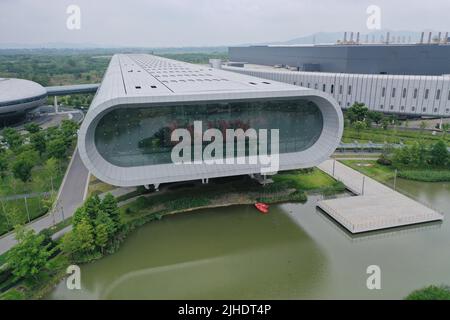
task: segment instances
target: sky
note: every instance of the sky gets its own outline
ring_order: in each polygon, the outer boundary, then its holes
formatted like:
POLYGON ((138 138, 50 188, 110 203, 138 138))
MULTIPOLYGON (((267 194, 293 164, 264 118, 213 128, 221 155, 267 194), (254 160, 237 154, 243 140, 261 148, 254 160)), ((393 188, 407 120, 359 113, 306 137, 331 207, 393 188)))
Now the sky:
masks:
POLYGON ((249 0, 0 0, 0 45, 11 43, 31 45, 52 43, 85 44, 113 46, 170 47, 199 46, 216 46, 249 43, 284 41, 318 32, 369 31, 366 24, 369 15, 365 12, 370 5, 377 5, 380 9, 381 29, 419 31, 430 29, 444 32, 450 30, 450 0, 444 0, 249 0), (80 29, 67 29, 67 20, 73 16, 66 12, 69 5, 77 5, 80 9, 80 29))

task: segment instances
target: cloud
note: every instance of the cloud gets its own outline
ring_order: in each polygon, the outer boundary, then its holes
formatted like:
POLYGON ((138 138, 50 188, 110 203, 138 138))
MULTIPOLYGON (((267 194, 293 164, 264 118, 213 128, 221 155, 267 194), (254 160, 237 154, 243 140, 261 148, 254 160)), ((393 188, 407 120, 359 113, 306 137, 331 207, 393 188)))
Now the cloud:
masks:
POLYGON ((386 29, 401 30, 414 30, 433 29, 445 31, 450 29, 447 15, 450 10, 450 0, 433 0, 433 6, 422 0, 380 0, 376 1, 356 0, 161 0, 94 0, 0 0, 0 43, 20 43, 29 44, 58 42, 140 46, 177 46, 222 45, 256 42, 285 40, 320 31, 335 31, 352 30, 366 32, 366 8, 373 3, 382 9, 382 27, 386 29), (81 9, 82 30, 70 31, 66 28, 66 7, 71 4, 78 4, 81 9))

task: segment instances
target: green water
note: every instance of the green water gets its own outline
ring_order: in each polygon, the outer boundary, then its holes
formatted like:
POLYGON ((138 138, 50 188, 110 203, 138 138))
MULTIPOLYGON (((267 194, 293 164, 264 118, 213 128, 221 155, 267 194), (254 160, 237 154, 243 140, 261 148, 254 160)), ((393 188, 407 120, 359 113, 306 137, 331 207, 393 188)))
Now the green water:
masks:
MULTIPOLYGON (((118 252, 99 261, 81 267, 82 290, 68 290, 63 280, 47 298, 56 299, 268 299, 338 298, 400 299, 416 288, 431 284, 450 283, 450 229, 448 221, 400 229, 396 229, 352 237, 316 208, 315 204, 322 197, 310 196, 307 204, 285 204, 271 207, 270 215, 261 215, 251 206, 237 206, 228 208, 205 210, 165 217, 160 221, 147 224, 131 234, 118 252), (381 267, 381 290, 368 290, 366 286, 366 267, 374 264, 381 267)), ((450 209, 450 183, 419 183, 399 179, 396 186, 446 212, 450 209)))

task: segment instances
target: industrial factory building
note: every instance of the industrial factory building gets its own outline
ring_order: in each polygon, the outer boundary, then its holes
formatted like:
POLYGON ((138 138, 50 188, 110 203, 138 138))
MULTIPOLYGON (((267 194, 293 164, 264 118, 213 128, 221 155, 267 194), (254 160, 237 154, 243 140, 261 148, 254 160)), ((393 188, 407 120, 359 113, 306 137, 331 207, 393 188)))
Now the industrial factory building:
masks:
POLYGON ((450 116, 450 46, 448 42, 448 35, 435 37, 429 34, 427 42, 423 37, 416 43, 404 43, 400 41, 393 43, 388 34, 384 43, 361 43, 358 36, 354 39, 340 41, 336 44, 324 45, 280 46, 246 46, 229 48, 230 61, 245 61, 244 67, 224 66, 224 69, 262 78, 288 83, 325 92, 333 96, 341 107, 345 109, 355 102, 365 103, 370 109, 383 112, 416 116, 450 116))

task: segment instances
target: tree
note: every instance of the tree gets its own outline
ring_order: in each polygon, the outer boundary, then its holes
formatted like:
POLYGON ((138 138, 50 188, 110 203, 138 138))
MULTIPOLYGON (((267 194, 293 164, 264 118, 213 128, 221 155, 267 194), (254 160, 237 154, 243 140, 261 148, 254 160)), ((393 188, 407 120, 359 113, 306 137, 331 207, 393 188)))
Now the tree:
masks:
POLYGON ((112 238, 117 230, 117 227, 115 223, 108 215, 108 214, 103 211, 99 211, 96 219, 94 223, 97 228, 100 224, 101 225, 105 226, 106 232, 107 230, 108 239, 112 238))
POLYGON ((430 153, 430 161, 432 165, 437 166, 443 167, 447 164, 449 157, 449 153, 446 145, 444 141, 440 140, 432 146, 430 153))
POLYGON ((436 286, 432 285, 418 290, 416 290, 409 294, 405 299, 408 300, 450 300, 450 288, 447 286, 436 286))
POLYGON ((25 212, 20 210, 15 206, 10 206, 12 207, 6 208, 2 203, 2 210, 6 210, 5 211, 4 213, 11 228, 15 226, 23 224, 26 221, 25 212))
POLYGON ((383 113, 375 111, 368 111, 367 116, 367 118, 371 120, 371 121, 377 125, 379 125, 383 119, 384 117, 383 113))
POLYGON ((66 144, 70 146, 72 142, 74 137, 76 136, 78 128, 78 124, 75 122, 71 120, 63 120, 61 124, 60 129, 66 143, 66 144))
POLYGON ((410 153, 408 147, 401 147, 403 148, 398 148, 394 150, 393 158, 393 162, 397 165, 407 165, 411 162, 410 153))
POLYGON ((32 122, 24 125, 25 130, 32 134, 39 132, 41 129, 41 127, 37 124, 33 122, 32 122))
POLYGON ((382 128, 385 130, 387 130, 389 126, 390 122, 388 118, 386 117, 384 117, 381 121, 382 128))
POLYGON ((82 261, 96 256, 94 254, 103 253, 106 248, 113 243, 114 238, 120 228, 120 217, 116 199, 110 193, 102 200, 96 195, 89 197, 82 206, 75 211, 72 221, 73 225, 73 230, 63 238, 61 247, 64 251, 72 256, 75 260, 79 259, 82 261))
POLYGON ((30 142, 33 148, 38 152, 39 152, 40 157, 46 150, 46 140, 45 133, 39 131, 34 133, 30 136, 30 142))
POLYGON ((45 174, 44 175, 44 179, 47 179, 45 183, 45 186, 52 191, 54 191, 54 185, 55 181, 54 181, 57 175, 58 166, 57 164, 57 160, 53 157, 46 160, 43 170, 45 174))
POLYGON ((94 195, 90 197, 89 197, 84 204, 84 208, 85 214, 90 220, 90 221, 94 221, 97 217, 98 212, 100 208, 101 202, 100 197, 99 199, 98 195, 94 195))
POLYGON ((96 230, 96 235, 95 244, 101 249, 102 253, 103 251, 106 246, 108 242, 109 237, 107 227, 105 224, 98 224, 96 227, 95 232, 96 230))
POLYGON ((361 131, 365 129, 367 126, 366 122, 364 121, 355 121, 353 124, 353 128, 357 131, 358 135, 359 135, 361 131))
POLYGON ((416 142, 411 145, 412 146, 406 147, 404 147, 405 149, 409 154, 409 162, 412 166, 417 167, 421 167, 425 165, 427 160, 427 155, 428 151, 423 143, 416 142))
POLYGON ((428 124, 424 121, 421 121, 420 123, 420 127, 421 131, 422 131, 427 128, 428 124))
POLYGON ((443 136, 445 140, 446 135, 450 130, 450 123, 446 123, 442 125, 443 136))
POLYGON ((50 248, 50 244, 44 244, 45 239, 44 235, 35 234, 34 230, 28 230, 23 227, 17 227, 15 231, 16 238, 18 242, 7 254, 6 261, 16 279, 27 279, 34 278, 45 268, 49 266, 49 260, 53 252, 50 248))
POLYGON ((8 167, 9 161, 5 155, 4 154, 0 154, 0 177, 3 179, 5 177, 8 170, 8 167))
POLYGON ((94 230, 91 225, 87 219, 83 218, 77 225, 74 225, 73 230, 65 235, 64 236, 61 243, 61 249, 66 253, 70 255, 75 259, 87 254, 91 253, 95 249, 95 245, 94 230))
POLYGON ((14 150, 18 148, 23 145, 23 138, 18 131, 12 128, 5 128, 2 132, 3 140, 8 146, 10 149, 14 150))
POLYGON ((62 159, 65 157, 67 148, 66 146, 66 142, 61 138, 56 138, 48 143, 47 148, 49 156, 58 159, 62 159))
POLYGON ((120 222, 120 215, 116 198, 110 193, 107 193, 103 199, 100 205, 101 210, 105 212, 112 220, 115 224, 117 226, 119 226, 120 222))
POLYGON ((31 180, 31 172, 37 161, 37 154, 33 151, 29 150, 21 153, 16 159, 13 163, 12 168, 14 177, 23 181, 24 182, 31 180))
POLYGON ((357 121, 364 121, 368 115, 369 109, 362 103, 355 102, 347 111, 347 116, 351 123, 353 123, 357 121))

